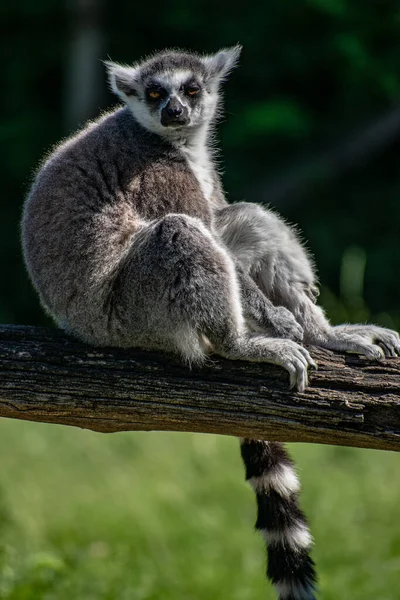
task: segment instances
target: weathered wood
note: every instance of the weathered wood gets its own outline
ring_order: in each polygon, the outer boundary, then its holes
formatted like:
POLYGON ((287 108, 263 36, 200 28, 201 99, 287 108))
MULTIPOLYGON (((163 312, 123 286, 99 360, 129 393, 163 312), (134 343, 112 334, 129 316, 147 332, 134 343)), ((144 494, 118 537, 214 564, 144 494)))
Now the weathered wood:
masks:
POLYGON ((310 350, 319 365, 318 371, 310 373, 310 386, 301 394, 289 390, 287 373, 283 369, 265 364, 230 361, 212 357, 205 367, 190 369, 180 363, 177 358, 158 353, 86 346, 57 330, 17 326, 0 326, 0 416, 28 420, 77 426, 101 432, 114 432, 128 430, 165 430, 213 433, 297 442, 311 442, 393 450, 400 450, 400 359, 389 359, 379 364, 357 356, 334 353, 316 348, 310 350))

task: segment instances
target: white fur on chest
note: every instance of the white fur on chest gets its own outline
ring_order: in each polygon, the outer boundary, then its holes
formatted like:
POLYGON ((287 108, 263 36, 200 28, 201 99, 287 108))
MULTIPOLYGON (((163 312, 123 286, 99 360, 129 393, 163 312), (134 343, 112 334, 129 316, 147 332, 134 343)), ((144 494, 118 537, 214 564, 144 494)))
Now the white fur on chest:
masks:
POLYGON ((187 160, 189 165, 199 184, 203 194, 206 200, 210 200, 214 186, 212 162, 209 157, 207 148, 203 146, 182 146, 178 147, 187 160))

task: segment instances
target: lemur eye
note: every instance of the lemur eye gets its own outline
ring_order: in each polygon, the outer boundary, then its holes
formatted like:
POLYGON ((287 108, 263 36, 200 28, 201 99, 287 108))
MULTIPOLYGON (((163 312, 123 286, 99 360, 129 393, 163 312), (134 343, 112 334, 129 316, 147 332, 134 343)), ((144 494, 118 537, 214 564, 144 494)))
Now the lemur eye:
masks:
POLYGON ((161 95, 159 91, 155 90, 150 90, 148 93, 149 96, 154 99, 158 99, 160 96, 161 95))
POLYGON ((186 93, 191 96, 193 96, 199 93, 200 89, 199 87, 195 86, 190 86, 186 88, 186 93))

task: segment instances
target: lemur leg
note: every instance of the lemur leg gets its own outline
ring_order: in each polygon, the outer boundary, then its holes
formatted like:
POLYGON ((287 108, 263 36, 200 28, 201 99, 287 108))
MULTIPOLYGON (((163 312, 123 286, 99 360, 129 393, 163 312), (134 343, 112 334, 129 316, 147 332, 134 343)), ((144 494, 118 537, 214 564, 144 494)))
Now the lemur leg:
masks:
POLYGON ((311 260, 294 231, 279 216, 254 204, 240 203, 221 210, 217 218, 223 241, 247 270, 262 292, 276 305, 286 307, 293 315, 304 331, 304 342, 335 350, 361 353, 372 359, 380 359, 385 356, 396 356, 400 354, 400 339, 397 332, 372 325, 349 325, 331 326, 322 309, 315 305, 317 289, 311 260))
POLYGON ((126 258, 113 290, 113 312, 114 325, 127 340, 127 344, 152 348, 157 347, 178 351, 188 361, 201 361, 205 354, 204 337, 210 342, 214 351, 228 358, 269 362, 282 366, 290 373, 290 384, 302 391, 307 384, 307 368, 315 365, 306 350, 291 340, 276 339, 249 333, 245 326, 241 303, 240 291, 233 261, 223 247, 219 245, 200 221, 185 215, 171 214, 143 228, 134 236, 129 254, 126 258))
POLYGON ((303 337, 303 330, 290 311, 282 306, 275 306, 261 290, 252 277, 255 265, 264 258, 268 250, 263 227, 259 228, 257 224, 257 212, 263 211, 256 204, 241 203, 223 208, 216 213, 215 225, 217 235, 228 250, 235 263, 238 278, 241 290, 243 312, 248 326, 255 331, 263 331, 274 337, 280 337, 292 339, 301 343, 303 337))
POLYGON ((242 306, 247 326, 254 331, 265 332, 273 337, 286 338, 299 342, 303 341, 303 330, 300 324, 296 320, 291 312, 282 306, 274 306, 272 302, 265 296, 252 278, 243 269, 239 263, 235 261, 236 270, 241 292, 242 306))

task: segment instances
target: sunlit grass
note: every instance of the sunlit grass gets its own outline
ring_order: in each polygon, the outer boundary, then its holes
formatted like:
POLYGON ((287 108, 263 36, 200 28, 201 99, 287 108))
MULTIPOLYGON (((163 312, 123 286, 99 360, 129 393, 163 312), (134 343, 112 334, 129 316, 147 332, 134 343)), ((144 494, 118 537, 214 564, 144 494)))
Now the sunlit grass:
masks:
MULTIPOLYGON (((245 484, 236 440, 215 436, 157 433, 135 433, 104 435, 62 427, 3 420, 0 424, 0 598, 10 600, 259 600, 273 600, 274 594, 264 579, 264 546, 252 528, 255 517, 255 505, 251 490, 245 484)), ((302 500, 311 522, 316 544, 314 555, 320 575, 321 598, 327 600, 395 600, 400 588, 400 520, 399 515, 400 481, 400 456, 391 453, 307 445, 291 446, 298 463, 304 490, 302 500)))

